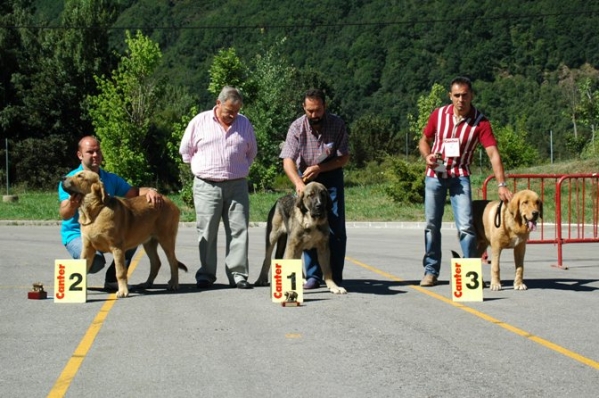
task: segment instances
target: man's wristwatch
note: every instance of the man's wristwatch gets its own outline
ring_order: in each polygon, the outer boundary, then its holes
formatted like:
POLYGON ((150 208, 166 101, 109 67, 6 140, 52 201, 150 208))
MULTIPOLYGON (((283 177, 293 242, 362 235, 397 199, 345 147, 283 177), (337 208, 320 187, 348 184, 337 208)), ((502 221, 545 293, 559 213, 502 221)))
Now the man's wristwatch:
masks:
POLYGON ((507 187, 507 183, 506 182, 502 182, 498 184, 498 188, 505 187, 507 187))

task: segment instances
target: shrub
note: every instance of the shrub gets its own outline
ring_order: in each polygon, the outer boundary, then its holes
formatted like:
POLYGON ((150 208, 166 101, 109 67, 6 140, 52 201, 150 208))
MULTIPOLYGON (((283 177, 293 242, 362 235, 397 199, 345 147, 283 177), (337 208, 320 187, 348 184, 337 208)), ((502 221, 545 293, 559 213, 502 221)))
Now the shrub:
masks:
POLYGON ((421 162, 408 162, 402 159, 391 157, 387 157, 381 165, 387 182, 385 186, 385 193, 392 198, 395 202, 408 204, 419 203, 423 203, 425 188, 424 181, 425 165, 421 162))

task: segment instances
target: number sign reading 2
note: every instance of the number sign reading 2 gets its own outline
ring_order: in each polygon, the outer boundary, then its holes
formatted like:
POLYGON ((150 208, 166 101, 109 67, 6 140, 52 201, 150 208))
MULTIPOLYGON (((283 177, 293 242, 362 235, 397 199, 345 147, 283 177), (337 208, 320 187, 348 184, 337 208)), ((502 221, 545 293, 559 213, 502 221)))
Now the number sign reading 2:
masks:
POLYGON ((271 280, 271 293, 272 301, 276 303, 280 303, 292 300, 300 303, 303 302, 302 262, 302 260, 286 260, 272 259, 271 280), (292 291, 296 294, 291 294, 292 291))
POLYGON ((66 260, 55 260, 54 289, 54 303, 85 303, 87 298, 87 269, 85 260, 77 260, 70 259, 66 260))
POLYGON ((451 266, 451 289, 452 300, 461 302, 470 301, 483 301, 483 291, 482 268, 481 259, 477 258, 463 258, 459 259, 452 259, 451 266))

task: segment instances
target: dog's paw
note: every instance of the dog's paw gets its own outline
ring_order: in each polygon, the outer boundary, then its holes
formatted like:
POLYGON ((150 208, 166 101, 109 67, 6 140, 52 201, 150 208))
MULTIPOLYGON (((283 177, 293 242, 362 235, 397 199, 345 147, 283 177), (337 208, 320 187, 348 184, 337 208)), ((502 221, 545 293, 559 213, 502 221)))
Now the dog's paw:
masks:
POLYGON ((335 287, 331 287, 330 290, 333 294, 347 294, 347 290, 346 289, 342 287, 337 286, 335 287))
POLYGON ((523 283, 514 283, 514 290, 527 290, 527 286, 523 283))
POLYGON ((153 283, 147 282, 143 282, 145 283, 140 283, 140 284, 135 286, 136 289, 146 290, 147 289, 151 289, 153 287, 153 283))
POLYGON ((179 284, 177 283, 172 283, 170 280, 167 285, 167 290, 171 291, 175 291, 179 289, 179 284))
POLYGON ((493 291, 498 291, 502 290, 502 286, 501 283, 495 283, 491 282, 490 286, 490 290, 493 291))
POLYGON ((116 294, 117 298, 124 298, 129 296, 129 291, 127 290, 118 290, 116 294))

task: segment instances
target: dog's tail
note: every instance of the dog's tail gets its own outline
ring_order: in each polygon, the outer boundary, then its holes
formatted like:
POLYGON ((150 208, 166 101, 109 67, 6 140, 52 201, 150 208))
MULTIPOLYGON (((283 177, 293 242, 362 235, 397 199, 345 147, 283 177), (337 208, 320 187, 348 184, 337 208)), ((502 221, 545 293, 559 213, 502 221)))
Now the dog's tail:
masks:
POLYGON ((178 268, 185 271, 186 272, 188 272, 188 268, 182 263, 179 260, 178 262, 178 268))
MULTIPOLYGON (((492 264, 488 256, 488 254, 486 251, 482 254, 481 259, 482 263, 492 264)), ((452 250, 451 249, 452 257, 453 258, 461 258, 461 257, 456 251, 452 250)))

